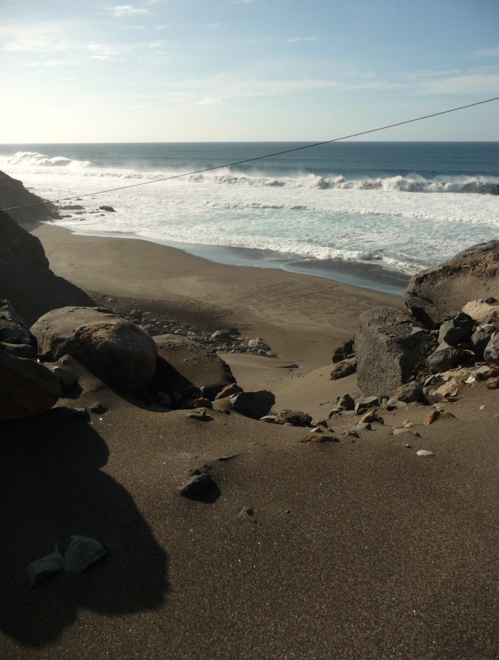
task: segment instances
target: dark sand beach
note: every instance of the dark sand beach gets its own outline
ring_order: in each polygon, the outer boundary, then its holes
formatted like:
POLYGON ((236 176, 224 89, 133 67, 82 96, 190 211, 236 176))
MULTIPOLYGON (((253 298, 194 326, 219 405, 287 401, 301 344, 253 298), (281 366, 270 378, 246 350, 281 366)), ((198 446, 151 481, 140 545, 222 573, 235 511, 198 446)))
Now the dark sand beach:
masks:
MULTIPOLYGON (((354 423, 345 417, 332 425, 338 442, 300 443, 307 429, 273 425, 220 411, 210 411, 211 421, 190 419, 187 409, 164 413, 105 386, 82 367, 77 367, 81 392, 66 405, 89 408, 99 402, 109 409, 86 420, 26 421, 3 424, 0 450, 3 584, 0 593, 0 655, 1 659, 108 658, 184 659, 188 660, 321 659, 493 660, 499 657, 499 580, 497 506, 499 492, 498 395, 480 383, 466 389, 466 396, 446 407, 454 414, 423 427, 428 409, 414 404, 398 412, 383 412, 384 422, 357 438, 342 434, 354 423), (109 551, 104 559, 77 577, 61 574, 29 591, 26 565, 53 550, 54 542, 66 547, 72 533, 96 537, 109 551), (181 498, 177 490, 191 470, 208 464, 218 487, 204 502, 181 498), (393 437, 392 430, 407 419, 414 423, 411 433, 393 437), (420 448, 435 452, 433 458, 418 457, 420 448)), ((53 271, 91 294, 96 302, 124 309, 140 308, 209 330, 235 326, 245 335, 264 338, 278 358, 236 354, 223 355, 244 389, 269 389, 277 394, 276 411, 286 407, 303 409, 317 420, 326 417, 337 395, 357 390, 355 375, 332 383, 329 376, 332 351, 354 334, 360 313, 379 306, 402 308, 402 298, 301 274, 216 264, 171 248, 137 240, 78 236, 56 226, 40 225, 32 231, 41 240, 53 271)))

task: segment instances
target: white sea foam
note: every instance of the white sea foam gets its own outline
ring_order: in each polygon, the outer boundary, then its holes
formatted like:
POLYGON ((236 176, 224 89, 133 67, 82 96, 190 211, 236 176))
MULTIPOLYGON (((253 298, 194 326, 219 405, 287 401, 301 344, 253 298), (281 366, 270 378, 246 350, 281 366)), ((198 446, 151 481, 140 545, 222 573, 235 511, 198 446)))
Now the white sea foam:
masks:
POLYGON ((497 194, 474 194, 499 189, 499 179, 491 177, 438 177, 431 181, 418 176, 346 180, 342 176, 322 177, 309 174, 291 177, 271 177, 258 173, 251 176, 224 169, 220 171, 190 175, 168 181, 157 180, 179 173, 179 168, 154 172, 126 169, 96 167, 92 162, 26 151, 0 158, 0 169, 23 181, 28 188, 47 199, 56 200, 76 196, 86 212, 82 214, 64 211, 59 224, 80 232, 134 235, 158 241, 252 248, 295 258, 320 260, 339 259, 377 263, 393 269, 411 273, 449 257, 470 244, 497 238, 499 219, 497 194), (142 184, 150 180, 156 183, 98 195, 98 191, 137 183, 142 184), (114 206, 116 213, 104 213, 97 208, 104 204, 114 206))

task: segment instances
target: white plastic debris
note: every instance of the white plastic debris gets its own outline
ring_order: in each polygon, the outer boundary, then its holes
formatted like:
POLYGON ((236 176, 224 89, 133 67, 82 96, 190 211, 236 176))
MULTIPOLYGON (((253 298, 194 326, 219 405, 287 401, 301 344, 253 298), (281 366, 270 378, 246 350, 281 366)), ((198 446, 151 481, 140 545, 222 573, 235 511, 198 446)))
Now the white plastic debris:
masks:
POLYGON ((81 536, 71 536, 72 541, 65 554, 65 568, 68 573, 79 574, 91 565, 103 557, 107 552, 98 541, 89 537, 81 536))
POLYGON ((30 588, 37 586, 40 581, 51 574, 57 573, 64 568, 64 559, 60 553, 57 545, 55 545, 54 552, 46 556, 31 563, 27 568, 28 573, 30 577, 30 588))

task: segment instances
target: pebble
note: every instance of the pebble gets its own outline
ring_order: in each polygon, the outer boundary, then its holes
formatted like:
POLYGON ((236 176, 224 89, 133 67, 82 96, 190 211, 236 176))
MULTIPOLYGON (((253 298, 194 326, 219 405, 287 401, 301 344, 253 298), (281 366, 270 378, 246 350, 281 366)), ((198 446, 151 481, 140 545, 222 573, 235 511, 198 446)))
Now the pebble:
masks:
POLYGON ((421 450, 417 451, 417 453, 418 456, 427 457, 431 457, 436 455, 432 452, 427 450, 421 450))

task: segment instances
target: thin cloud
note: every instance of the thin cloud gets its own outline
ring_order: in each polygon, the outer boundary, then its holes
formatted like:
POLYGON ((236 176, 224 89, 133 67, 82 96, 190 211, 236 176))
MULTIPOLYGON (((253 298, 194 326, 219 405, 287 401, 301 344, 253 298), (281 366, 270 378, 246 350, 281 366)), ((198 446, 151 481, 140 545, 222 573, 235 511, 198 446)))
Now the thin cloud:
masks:
POLYGON ((120 29, 127 30, 144 30, 145 28, 145 26, 141 25, 125 25, 120 27, 122 28, 120 29))
POLYGON ((161 31, 166 29, 170 27, 170 25, 164 24, 166 25, 162 25, 156 26, 155 30, 161 31))
POLYGON ((70 43, 67 38, 69 30, 69 25, 37 24, 38 25, 10 26, 0 26, 0 50, 14 52, 45 52, 50 51, 65 50, 70 47, 70 43))
POLYGON ((107 9, 115 15, 113 16, 117 17, 148 14, 149 12, 147 9, 137 8, 131 5, 122 5, 120 6, 114 6, 107 9))
POLYGON ((212 23, 214 24, 210 24, 205 28, 208 30, 212 30, 217 29, 222 26, 222 23, 212 23))
POLYGON ((222 100, 217 98, 205 97, 204 99, 198 102, 198 105, 209 106, 218 105, 222 104, 222 100))
POLYGON ((296 37, 294 38, 290 38, 289 37, 288 42, 293 43, 300 42, 304 42, 317 41, 320 39, 317 37, 296 37))
POLYGON ((473 54, 474 57, 498 57, 499 55, 499 47, 488 49, 483 49, 474 53, 473 54))
POLYGON ((499 74, 472 73, 467 75, 457 76, 439 80, 432 81, 427 87, 423 89, 423 93, 442 94, 482 93, 491 94, 499 94, 499 74))

